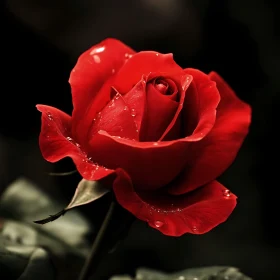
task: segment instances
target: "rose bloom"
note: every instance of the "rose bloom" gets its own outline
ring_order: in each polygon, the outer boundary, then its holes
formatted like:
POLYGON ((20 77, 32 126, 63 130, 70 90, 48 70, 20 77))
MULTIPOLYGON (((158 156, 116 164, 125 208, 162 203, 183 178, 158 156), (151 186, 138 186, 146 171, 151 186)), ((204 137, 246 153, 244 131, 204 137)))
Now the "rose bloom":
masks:
POLYGON ((167 235, 178 236, 187 233, 201 234, 207 232, 227 219, 236 205, 236 196, 214 179, 225 171, 233 161, 248 131, 251 113, 250 106, 240 100, 222 78, 215 72, 206 74, 196 69, 182 68, 173 60, 173 55, 149 51, 136 52, 116 39, 106 39, 82 54, 71 73, 69 80, 72 92, 73 108, 72 116, 52 107, 44 105, 37 105, 38 110, 42 112, 42 124, 39 142, 43 157, 50 162, 56 162, 65 157, 71 157, 82 177, 88 180, 100 180, 108 176, 112 177, 112 188, 119 204, 152 227, 167 235))

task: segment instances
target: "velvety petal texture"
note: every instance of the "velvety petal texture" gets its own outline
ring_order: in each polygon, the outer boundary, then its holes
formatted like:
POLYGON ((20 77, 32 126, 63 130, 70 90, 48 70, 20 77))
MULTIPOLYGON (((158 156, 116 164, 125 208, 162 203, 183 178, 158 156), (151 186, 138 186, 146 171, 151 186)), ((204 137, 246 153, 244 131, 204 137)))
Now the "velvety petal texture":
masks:
POLYGON ((81 55, 71 73, 69 81, 71 86, 74 111, 70 116, 55 108, 44 105, 37 105, 38 110, 42 113, 42 124, 39 142, 43 157, 52 163, 66 157, 71 157, 82 177, 88 180, 107 180, 111 182, 115 178, 112 186, 118 202, 135 216, 166 235, 180 236, 186 233, 203 234, 225 221, 236 206, 236 196, 215 180, 229 167, 235 158, 247 134, 251 119, 251 110, 249 105, 240 100, 234 92, 218 74, 212 72, 208 75, 196 69, 189 68, 183 69, 174 60, 172 54, 162 54, 152 51, 144 51, 136 53, 129 47, 115 39, 106 39, 81 55))
POLYGON ((164 192, 136 192, 133 187, 133 183, 127 174, 122 170, 117 170, 118 176, 114 183, 114 190, 117 200, 121 205, 140 219, 147 222, 150 226, 162 232, 163 234, 173 236, 180 236, 186 233, 201 234, 208 232, 219 224, 225 221, 232 212, 236 205, 236 196, 232 194, 229 190, 216 181, 211 182, 191 193, 187 195, 175 196, 169 195, 164 192))
POLYGON ((169 190, 170 193, 175 194, 182 194, 192 190, 208 182, 213 180, 222 174, 231 164, 235 158, 245 138, 248 133, 248 129, 251 121, 251 109, 249 105, 239 99, 234 92, 220 76, 216 72, 211 72, 208 77, 216 83, 221 99, 217 109, 217 113, 215 125, 209 134, 205 138, 198 142, 192 144, 188 152, 188 159, 185 168, 183 172, 185 177, 185 184, 175 186, 169 190))
POLYGON ((49 106, 41 105, 37 105, 37 109, 42 113, 42 122, 41 131, 39 139, 39 143, 42 154, 45 159, 50 162, 56 162, 66 157, 71 157, 73 160, 80 174, 87 180, 99 180, 114 172, 97 164, 92 162, 80 145, 72 138, 71 131, 71 117, 58 109, 49 106))

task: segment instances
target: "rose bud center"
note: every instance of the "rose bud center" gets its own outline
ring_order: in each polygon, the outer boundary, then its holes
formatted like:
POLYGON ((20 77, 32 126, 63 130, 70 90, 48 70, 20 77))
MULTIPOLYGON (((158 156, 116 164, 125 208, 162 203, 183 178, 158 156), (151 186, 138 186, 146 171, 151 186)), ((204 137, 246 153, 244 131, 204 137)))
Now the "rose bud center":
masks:
POLYGON ((174 81, 168 78, 159 77, 155 79, 152 81, 154 88, 160 93, 175 101, 177 101, 177 97, 178 90, 176 85, 174 81))
POLYGON ((165 95, 169 95, 170 93, 169 91, 168 93, 169 86, 167 82, 163 80, 156 80, 155 83, 155 88, 161 93, 165 95))

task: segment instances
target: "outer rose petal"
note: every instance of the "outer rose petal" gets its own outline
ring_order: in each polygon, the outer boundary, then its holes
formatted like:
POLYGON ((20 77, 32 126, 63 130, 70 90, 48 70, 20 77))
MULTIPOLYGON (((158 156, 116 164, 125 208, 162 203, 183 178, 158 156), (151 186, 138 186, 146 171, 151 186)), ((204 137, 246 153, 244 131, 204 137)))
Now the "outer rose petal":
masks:
POLYGON ((236 196, 232 194, 219 183, 214 181, 195 191, 190 194, 179 196, 166 195, 161 192, 147 192, 139 194, 134 190, 130 177, 122 170, 116 170, 118 176, 114 182, 113 187, 117 200, 122 206, 133 214, 139 219, 147 222, 152 227, 162 232, 163 234, 171 236, 180 236, 186 233, 201 234, 206 233, 227 219, 232 212, 236 205, 236 196))
MULTIPOLYGON (((83 132, 83 117, 87 109, 89 104, 91 104, 104 83, 112 76, 119 71, 119 70, 126 61, 130 55, 134 54, 133 50, 118 40, 109 38, 94 46, 81 55, 78 60, 70 75, 69 82, 71 86, 73 103, 74 108, 72 116, 73 118, 73 128, 74 134, 80 137, 80 132, 83 132)), ((106 104, 108 96, 103 96, 105 103, 100 102, 102 107, 106 104)), ((102 108, 97 108, 97 110, 101 110, 102 108)))
POLYGON ((221 100, 217 109, 217 113, 215 125, 209 134, 202 140, 192 144, 189 150, 187 163, 184 176, 186 176, 184 180, 185 184, 179 184, 169 189, 169 193, 174 194, 183 194, 203 185, 213 180, 219 176, 228 168, 235 158, 239 150, 248 131, 251 120, 251 110, 250 106, 239 99, 233 91, 221 77, 213 71, 208 75, 216 84, 221 96, 221 100))
POLYGON ((56 162, 63 158, 68 157, 72 158, 79 172, 85 179, 90 180, 98 180, 114 172, 114 171, 99 166, 94 164, 87 157, 86 153, 82 151, 80 145, 74 141, 71 137, 71 117, 65 113, 53 107, 42 105, 37 105, 37 109, 42 113, 42 120, 41 131, 39 139, 39 143, 42 154, 45 159, 50 162, 56 162))
POLYGON ((92 137, 90 144, 91 149, 90 153, 99 164, 112 169, 122 168, 129 174, 133 181, 135 188, 139 189, 152 190, 165 186, 169 183, 178 175, 185 165, 185 156, 189 142, 183 140, 181 141, 157 142, 140 142, 112 136, 104 131, 99 131, 99 133, 92 137))

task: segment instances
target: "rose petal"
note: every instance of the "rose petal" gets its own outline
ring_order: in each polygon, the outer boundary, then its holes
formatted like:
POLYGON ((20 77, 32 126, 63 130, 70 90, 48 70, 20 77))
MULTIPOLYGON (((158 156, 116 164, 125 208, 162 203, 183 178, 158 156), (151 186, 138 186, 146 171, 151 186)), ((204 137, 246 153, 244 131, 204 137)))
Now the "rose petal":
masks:
POLYGON ((180 96, 179 103, 177 110, 168 126, 166 128, 159 140, 161 141, 164 140, 172 140, 180 138, 186 136, 179 133, 179 128, 181 128, 182 120, 183 119, 179 117, 181 112, 182 111, 185 98, 186 92, 190 85, 193 79, 191 75, 179 73, 176 73, 171 76, 173 80, 177 82, 177 86, 179 91, 180 96))
POLYGON ((133 118, 138 130, 140 131, 144 115, 146 111, 146 84, 147 80, 146 77, 142 77, 142 78, 129 92, 124 95, 123 94, 123 98, 129 108, 130 113, 133 118))
POLYGON ((200 71, 195 69, 188 68, 183 71, 188 74, 192 76, 193 78, 192 82, 187 91, 186 96, 183 107, 183 117, 182 115, 183 124, 184 136, 189 136, 190 134, 192 139, 200 140, 206 136, 212 128, 215 122, 216 118, 216 110, 218 105, 220 101, 220 95, 217 88, 215 83, 207 75, 200 71))
POLYGON ((176 196, 168 195, 161 192, 136 192, 133 187, 131 180, 127 174, 122 170, 116 170, 118 176, 114 182, 113 187, 117 200, 122 206, 133 214, 139 219, 147 222, 152 227, 162 232, 163 234, 171 236, 180 236, 186 233, 201 234, 206 233, 227 219, 232 212, 236 205, 236 196, 232 194, 218 182, 214 181, 195 191, 188 195, 176 196))
POLYGON ((127 62, 120 70, 116 75, 114 81, 114 86, 117 90, 123 94, 127 93, 141 78, 144 75, 148 75, 152 72, 160 72, 164 73, 181 72, 182 68, 178 65, 176 63, 173 59, 173 54, 161 54, 156 52, 150 51, 143 51, 137 53, 130 58, 127 62))
MULTIPOLYGON (((90 131, 89 138, 90 139, 94 138, 96 133, 100 130, 104 130, 112 136, 116 136, 134 140, 139 140, 139 133, 138 128, 133 115, 130 108, 124 99, 123 96, 118 93, 116 93, 109 104, 99 113, 97 117, 94 121, 93 125, 90 131)), ((145 82, 141 81, 130 91, 136 92, 140 91, 142 87, 142 92, 145 92, 145 82)), ((94 153, 92 156, 94 157, 94 153)))
POLYGON ((189 143, 183 140, 179 141, 159 142, 143 142, 133 141, 122 138, 114 137, 103 131, 99 131, 91 140, 90 144, 91 148, 90 154, 94 156, 94 160, 100 164, 112 169, 123 168, 129 174, 133 181, 135 188, 151 190, 163 187, 173 180, 183 168, 185 164, 187 147, 189 143))
POLYGON ((147 93, 146 100, 147 98, 146 109, 146 113, 144 117, 144 121, 140 131, 140 141, 158 141, 172 120, 177 110, 179 103, 162 94, 156 89, 152 83, 148 83, 146 89, 147 93))
POLYGON ((171 188, 168 191, 172 194, 182 194, 190 191, 213 180, 219 176, 228 168, 235 158, 247 134, 251 119, 251 110, 250 106, 239 99, 233 91, 219 75, 213 72, 208 76, 216 83, 221 96, 221 100, 217 109, 217 113, 215 125, 209 134, 201 141, 194 143, 189 150, 185 174, 186 177, 184 185, 178 185, 171 188))
POLYGON ((85 132, 84 115, 88 109, 88 105, 93 103, 93 101, 97 95, 99 100, 95 106, 95 107, 99 106, 100 107, 95 109, 99 112, 109 99, 109 95, 101 95, 97 94, 106 81, 120 69, 130 55, 134 54, 133 50, 118 40, 109 38, 94 46, 81 55, 71 73, 69 80, 71 86, 73 103, 74 109, 72 114, 73 120, 73 133, 82 141, 85 132))
POLYGON ((82 147, 77 143, 74 140, 71 136, 71 117, 65 113, 53 107, 42 105, 37 105, 37 109, 42 113, 42 120, 41 131, 39 139, 39 143, 42 154, 45 159, 50 162, 56 162, 63 158, 68 157, 72 158, 79 172, 85 179, 90 180, 98 180, 114 172, 113 170, 110 170, 94 164, 87 157, 86 153, 82 151, 82 147))

